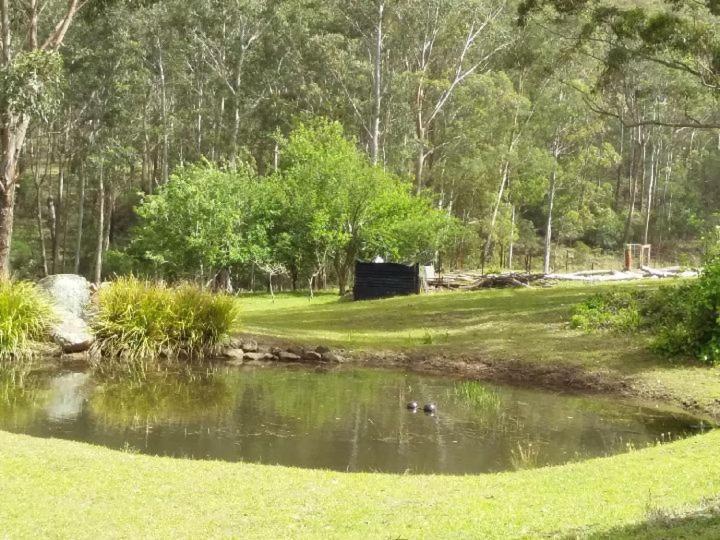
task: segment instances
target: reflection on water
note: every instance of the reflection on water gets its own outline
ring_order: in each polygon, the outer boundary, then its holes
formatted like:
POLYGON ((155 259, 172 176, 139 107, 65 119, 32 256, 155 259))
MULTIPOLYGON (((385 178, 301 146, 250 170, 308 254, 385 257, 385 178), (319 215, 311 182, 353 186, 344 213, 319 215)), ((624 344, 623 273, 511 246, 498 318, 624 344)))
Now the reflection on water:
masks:
POLYGON ((76 419, 82 414, 86 399, 84 388, 90 378, 88 374, 82 373, 68 373, 57 376, 51 380, 49 392, 50 397, 49 401, 45 407, 45 412, 49 421, 55 422, 72 421, 76 419))
POLYGON ((699 422, 686 415, 594 397, 567 396, 401 372, 359 369, 322 371, 280 367, 276 368, 220 368, 213 372, 166 375, 140 383, 99 382, 86 373, 65 373, 35 377, 33 399, 0 402, 0 429, 89 442, 115 448, 131 448, 142 453, 358 471, 473 473, 555 464, 588 457, 605 455, 697 433, 699 422), (407 401, 436 402, 439 410, 434 416, 406 410, 407 401))

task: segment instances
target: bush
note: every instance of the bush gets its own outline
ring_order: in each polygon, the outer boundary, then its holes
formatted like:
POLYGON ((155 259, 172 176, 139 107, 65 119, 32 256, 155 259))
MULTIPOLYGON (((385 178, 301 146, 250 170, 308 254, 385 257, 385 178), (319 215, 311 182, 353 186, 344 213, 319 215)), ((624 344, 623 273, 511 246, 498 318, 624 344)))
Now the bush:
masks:
POLYGON ((641 324, 641 305, 645 301, 647 293, 643 291, 610 291, 594 295, 574 308, 571 320, 571 326, 588 332, 596 330, 612 330, 630 332, 638 329, 641 324))
POLYGON ((700 277, 695 281, 674 286, 666 286, 654 291, 609 291, 592 297, 574 308, 570 325, 587 331, 600 330, 612 330, 624 332, 643 330, 652 336, 651 348, 670 356, 690 356, 710 365, 720 364, 720 254, 709 259, 700 277))
POLYGON ((0 280, 0 360, 6 360, 30 354, 30 342, 44 339, 53 317, 49 301, 37 286, 28 282, 16 282, 0 280))
POLYGON ((144 370, 148 362, 157 362, 160 358, 177 359, 181 357, 192 359, 212 352, 232 331, 238 320, 238 307, 234 298, 228 296, 212 294, 191 285, 183 285, 177 288, 169 288, 163 284, 146 282, 131 277, 120 279, 100 290, 98 314, 94 324, 97 338, 97 349, 104 358, 103 365, 108 358, 120 361, 130 367, 139 367, 144 370))
POLYGON ((697 281, 679 288, 673 291, 661 290, 657 297, 656 307, 650 313, 658 328, 655 347, 659 350, 672 354, 684 354, 693 355, 704 363, 715 365, 720 362, 720 256, 716 255, 709 259, 697 281))

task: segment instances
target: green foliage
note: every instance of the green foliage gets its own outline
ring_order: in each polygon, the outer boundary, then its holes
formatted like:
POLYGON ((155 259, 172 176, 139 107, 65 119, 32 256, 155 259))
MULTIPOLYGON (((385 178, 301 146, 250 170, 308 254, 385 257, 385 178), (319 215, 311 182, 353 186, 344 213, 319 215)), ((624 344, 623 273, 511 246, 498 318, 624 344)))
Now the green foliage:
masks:
POLYGON ((141 224, 135 231, 132 251, 164 274, 169 276, 200 275, 207 271, 215 271, 233 266, 267 259, 267 222, 273 217, 272 210, 262 204, 273 202, 266 197, 265 184, 258 182, 253 171, 245 164, 233 171, 223 171, 206 163, 180 169, 172 176, 168 184, 162 187, 157 194, 146 196, 136 210, 141 219, 141 224))
POLYGON ((0 104, 3 110, 8 110, 18 114, 30 114, 44 117, 57 105, 62 78, 63 64, 61 56, 57 53, 39 50, 18 53, 10 64, 0 68, 0 104))
POLYGON ((609 329, 625 332, 644 330, 652 335, 652 348, 671 356, 695 357, 703 363, 713 365, 720 363, 720 259, 717 255, 709 259, 701 275, 696 281, 675 286, 663 287, 655 291, 611 291, 594 296, 574 308, 571 320, 571 326, 586 330, 609 329))
MULTIPOLYGON (((311 276, 335 260, 338 274, 345 275, 356 258, 381 255, 387 259, 405 261, 431 261, 441 246, 442 238, 458 225, 445 213, 434 209, 429 198, 412 195, 410 184, 370 164, 368 160, 344 134, 340 124, 319 119, 298 126, 283 144, 280 172, 261 180, 247 165, 227 171, 205 164, 180 169, 157 194, 145 197, 137 211, 142 221, 135 231, 131 252, 164 276, 205 275, 222 269, 259 267, 287 270, 297 278, 311 276)), ((113 255, 109 263, 123 262, 113 255)))
POLYGON ((161 283, 149 283, 130 277, 121 279, 102 288, 99 294, 99 308, 94 327, 97 338, 97 347, 102 356, 97 362, 97 368, 121 366, 142 374, 151 366, 160 364, 163 359, 195 358, 210 352, 226 338, 237 325, 239 316, 238 305, 232 297, 210 293, 188 284, 174 288, 170 288, 161 283))
POLYGON ((647 295, 642 291, 608 291, 592 296, 580 304, 574 307, 571 319, 571 326, 588 332, 599 329, 631 332, 637 330, 640 326, 641 321, 640 312, 640 304, 647 295))
POLYGON ((30 343, 44 338, 53 319, 52 311, 49 302, 37 286, 28 282, 17 282, 0 280, 0 361, 27 355, 30 351, 30 343))
POLYGON ((291 134, 282 149, 283 160, 276 180, 282 203, 281 219, 273 237, 277 239, 277 252, 287 267, 301 269, 311 273, 331 260, 337 261, 336 272, 346 273, 356 258, 371 258, 379 254, 387 260, 402 261, 431 261, 446 234, 450 233, 456 223, 448 215, 433 208, 429 197, 412 195, 409 183, 371 164, 365 155, 359 151, 353 141, 347 139, 340 123, 319 119, 306 124, 300 124, 291 134))

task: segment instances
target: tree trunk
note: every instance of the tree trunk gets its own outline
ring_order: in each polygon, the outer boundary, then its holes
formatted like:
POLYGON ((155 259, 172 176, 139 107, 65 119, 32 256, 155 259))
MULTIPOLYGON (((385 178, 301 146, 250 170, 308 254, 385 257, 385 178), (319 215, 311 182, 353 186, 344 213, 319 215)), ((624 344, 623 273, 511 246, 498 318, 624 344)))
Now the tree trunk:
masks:
POLYGON ((76 241, 74 264, 74 273, 79 275, 80 268, 81 252, 82 246, 85 197, 86 178, 84 173, 84 169, 81 165, 80 176, 80 190, 78 207, 78 227, 76 241))
POLYGON ((240 112, 240 100, 239 89, 240 79, 238 75, 237 83, 238 87, 234 99, 234 117, 231 141, 231 148, 232 154, 229 161, 232 168, 235 169, 237 166, 237 162, 239 151, 239 136, 241 115, 240 112))
POLYGON ((508 268, 511 272, 513 269, 514 242, 515 226, 515 222, 516 216, 515 211, 515 207, 516 206, 512 205, 511 210, 511 227, 509 239, 508 260, 508 268))
POLYGON ((57 217, 56 204, 53 197, 49 196, 47 200, 48 210, 48 217, 50 234, 52 262, 51 263, 51 274, 57 274, 57 260, 56 255, 58 243, 58 230, 57 217))
POLYGON ((500 186, 497 195, 491 220, 490 229, 487 236, 484 248, 483 257, 484 261, 488 259, 492 245, 492 237, 503 196, 509 177, 509 168, 510 164, 508 160, 506 160, 503 165, 503 169, 500 186))
MULTIPOLYGON (((10 254, 14 217, 15 183, 13 179, 0 193, 0 279, 9 278, 10 274, 10 254)), ((9 174, 14 177, 14 171, 9 174)), ((8 174, 8 170, 6 166, 6 174, 8 174)))
POLYGON ((557 184, 558 152, 558 144, 556 140, 554 155, 554 163, 550 181, 548 204, 548 211, 545 236, 544 241, 544 261, 543 270, 545 274, 549 273, 551 268, 552 236, 552 225, 553 219, 554 201, 557 184))
POLYGON ((157 38, 158 60, 158 65, 161 89, 160 95, 161 99, 161 107, 163 134, 162 145, 162 181, 163 185, 167 183, 169 178, 169 132, 168 115, 167 96, 165 70, 162 47, 159 38, 157 38))
POLYGON ((103 244, 103 254, 109 250, 112 231, 112 223, 115 206, 115 196, 111 189, 111 193, 108 198, 105 219, 105 226, 103 244))
POLYGON ((657 157, 659 153, 659 147, 654 146, 651 155, 651 162, 647 193, 645 223, 643 241, 644 244, 648 244, 650 224, 653 204, 653 197, 656 181, 657 157))
POLYGON ((38 233, 40 245, 42 268, 44 277, 48 276, 49 270, 43 225, 42 203, 41 196, 41 190, 40 185, 36 184, 37 192, 36 203, 37 201, 36 212, 36 220, 38 229, 38 233))
POLYGON ((101 161, 100 168, 98 194, 98 207, 97 240, 95 264, 94 282, 100 285, 102 278, 102 271, 103 253, 105 201, 104 170, 103 164, 101 161))
POLYGON ((9 118, 5 122, 0 130, 2 149, 2 161, 0 165, 0 279, 10 277, 10 256, 14 218, 15 191, 16 187, 18 158, 24 143, 29 121, 29 117, 19 117, 8 113, 9 118))
POLYGON ((52 248, 52 266, 53 274, 59 273, 61 268, 60 263, 60 254, 61 234, 64 197, 64 176, 63 163, 60 163, 60 168, 58 174, 57 195, 57 199, 52 201, 54 205, 53 212, 53 231, 54 229, 52 248))
POLYGON ((371 145, 370 152, 373 165, 377 165, 379 160, 380 133, 380 129, 382 97, 382 65, 383 43, 383 30, 384 2, 380 2, 378 9, 378 19, 375 40, 374 75, 373 84, 373 115, 371 125, 371 145))
POLYGON ((632 231, 632 224, 635 212, 635 208, 637 203, 638 183, 638 175, 644 175, 644 163, 637 164, 637 161, 641 159, 644 142, 641 142, 643 137, 640 132, 640 128, 638 128, 638 135, 637 144, 640 145, 640 151, 635 151, 635 163, 633 167, 633 173, 631 176, 631 187, 630 200, 623 238, 623 244, 626 244, 630 242, 632 231))
POLYGON ((416 90, 415 103, 416 110, 415 115, 415 126, 418 148, 416 157, 415 170, 416 190, 419 195, 424 186, 423 178, 426 153, 425 149, 426 137, 426 128, 423 115, 424 89, 422 81, 420 81, 416 90))

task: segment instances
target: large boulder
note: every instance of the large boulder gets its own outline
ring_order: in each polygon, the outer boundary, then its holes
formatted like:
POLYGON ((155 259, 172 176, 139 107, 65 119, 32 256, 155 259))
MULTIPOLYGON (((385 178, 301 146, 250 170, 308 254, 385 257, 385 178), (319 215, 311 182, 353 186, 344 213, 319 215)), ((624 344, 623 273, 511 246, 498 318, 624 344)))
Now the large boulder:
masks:
POLYGON ((70 274, 48 276, 39 282, 40 287, 45 290, 52 301, 56 322, 51 329, 51 334, 55 342, 60 345, 65 353, 76 353, 88 350, 94 342, 94 337, 86 320, 91 294, 90 284, 84 277, 70 274))
POLYGON ((57 274, 40 280, 39 285, 49 295, 55 306, 73 314, 80 318, 84 318, 91 299, 91 285, 84 277, 72 274, 57 274))

